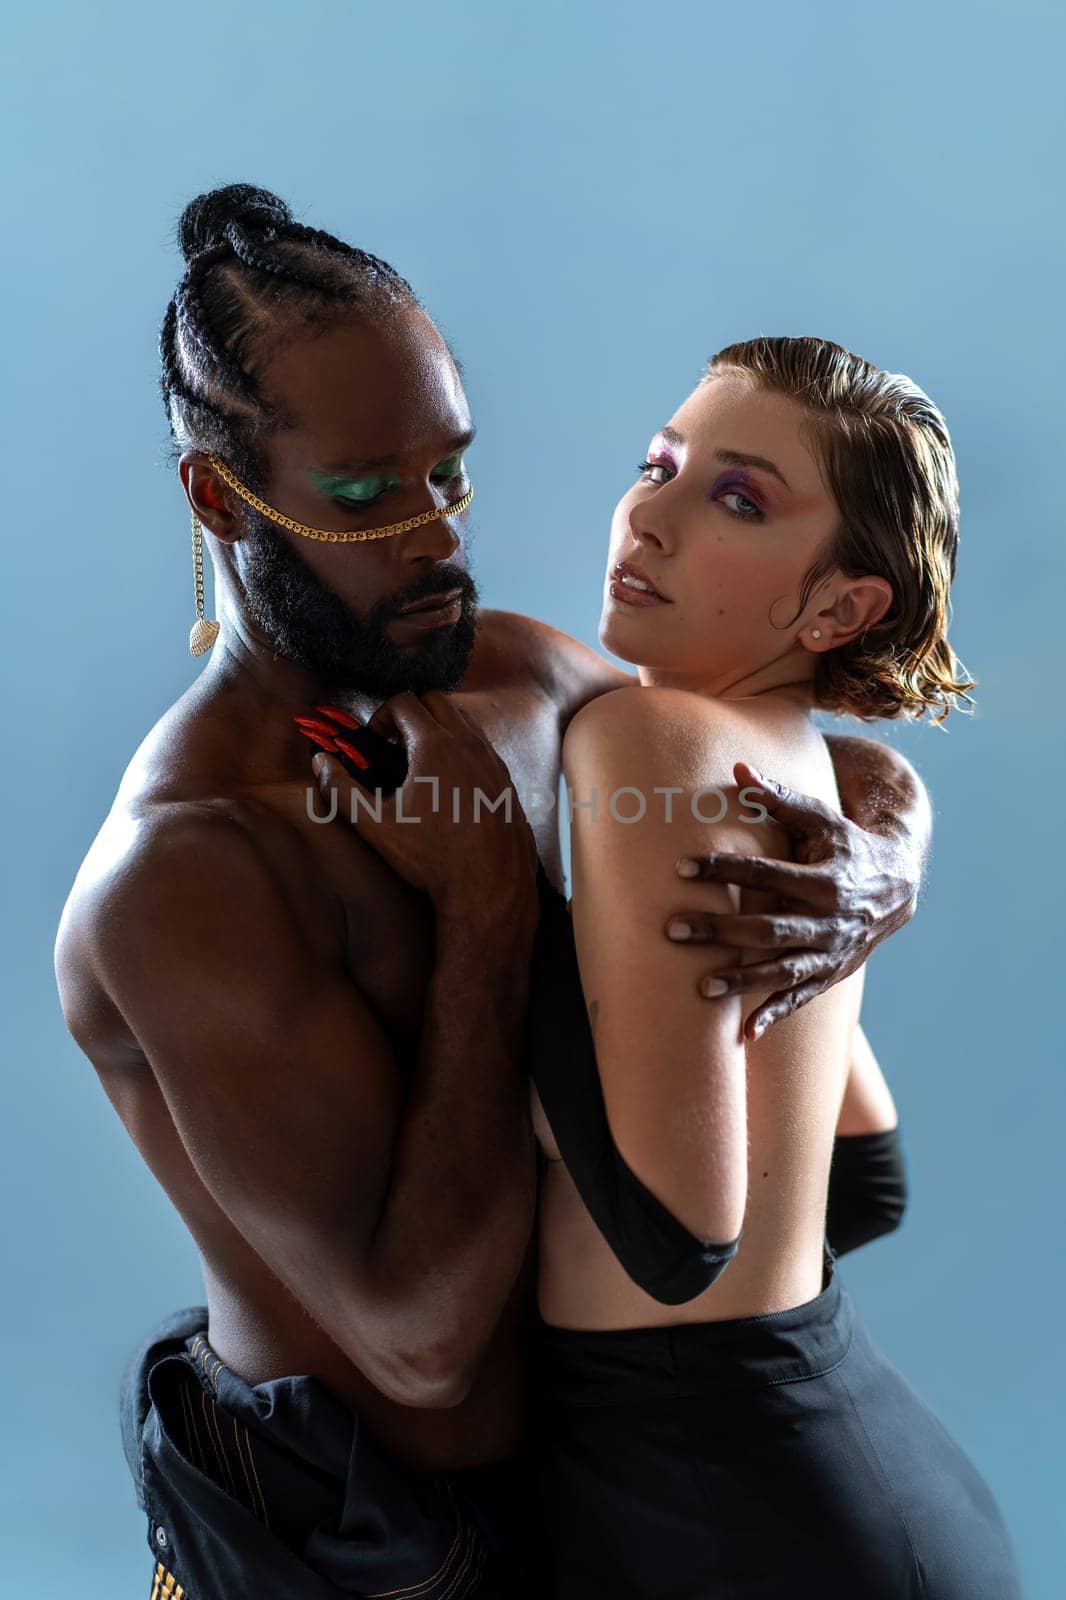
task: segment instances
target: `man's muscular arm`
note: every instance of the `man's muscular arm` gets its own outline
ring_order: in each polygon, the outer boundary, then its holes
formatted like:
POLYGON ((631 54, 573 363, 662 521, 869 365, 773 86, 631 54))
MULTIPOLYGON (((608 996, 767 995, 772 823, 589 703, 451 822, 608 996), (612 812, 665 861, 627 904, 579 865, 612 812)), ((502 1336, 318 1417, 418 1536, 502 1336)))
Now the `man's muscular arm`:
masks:
POLYGON ((625 671, 583 643, 550 624, 519 613, 500 611, 494 614, 506 637, 509 661, 522 663, 529 675, 537 681, 557 708, 561 733, 565 731, 571 720, 582 707, 597 696, 618 688, 638 684, 636 675, 625 671))
POLYGON ((536 906, 504 882, 497 905, 482 891, 465 901, 458 890, 437 920, 437 963, 426 997, 418 1061, 407 1089, 377 1017, 344 968, 340 947, 329 959, 314 951, 261 847, 240 823, 220 815, 191 814, 154 828, 133 869, 114 882, 98 924, 96 967, 144 1052, 198 1176, 234 1225, 311 1316, 381 1391, 401 1404, 444 1407, 461 1401, 520 1267, 533 1220, 535 1169, 527 1103, 520 1086, 520 1043, 536 906))
POLYGON ((689 879, 738 884, 779 895, 780 911, 759 915, 711 915, 681 907, 674 914, 688 924, 690 942, 713 941, 762 952, 765 959, 730 972, 717 972, 704 992, 710 999, 729 993, 775 990, 746 1020, 744 1033, 752 1039, 859 967, 881 941, 907 923, 916 908, 931 837, 931 812, 924 785, 908 761, 891 748, 866 739, 832 737, 830 741, 844 816, 815 798, 790 791, 741 761, 734 769, 735 780, 750 797, 759 789, 757 800, 791 834, 794 854, 792 863, 726 853, 678 862, 678 872, 689 879))
POLYGON ((874 740, 846 735, 826 734, 844 814, 863 831, 880 836, 888 848, 887 860, 896 862, 900 897, 897 926, 902 926, 914 914, 927 867, 932 835, 932 812, 926 788, 911 763, 894 748, 874 740))

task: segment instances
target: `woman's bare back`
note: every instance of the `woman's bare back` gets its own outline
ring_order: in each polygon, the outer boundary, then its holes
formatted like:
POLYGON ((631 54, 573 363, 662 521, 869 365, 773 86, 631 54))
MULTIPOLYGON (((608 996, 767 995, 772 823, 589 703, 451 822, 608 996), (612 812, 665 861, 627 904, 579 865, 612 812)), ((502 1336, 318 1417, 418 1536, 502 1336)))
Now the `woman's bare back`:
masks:
MULTIPOLYGON (((822 1289, 825 1204, 832 1147, 845 1086, 851 1039, 860 1014, 862 971, 839 983, 745 1047, 748 1144, 748 1190, 740 1246, 734 1259, 708 1290, 684 1305, 664 1305, 644 1292, 627 1275, 592 1220, 562 1160, 534 1090, 534 1118, 539 1139, 550 1159, 541 1188, 539 1302, 544 1320, 559 1327, 603 1329, 737 1318, 786 1309, 815 1297, 822 1289)), ((719 750, 724 721, 735 760, 744 760, 789 786, 840 808, 828 747, 802 707, 790 700, 705 701, 690 693, 672 698, 681 715, 672 731, 679 754, 678 770, 662 780, 691 790, 717 784, 729 801, 729 813, 715 829, 713 849, 789 860, 787 836, 773 822, 752 820, 755 810, 717 775, 700 769, 700 719, 714 716, 719 750)), ((669 838, 663 860, 700 848, 685 825, 683 807, 667 825, 663 811, 650 808, 641 826, 659 827, 669 838)), ((763 892, 746 888, 729 891, 739 912, 772 910, 775 899, 763 892)), ((693 984, 706 966, 707 946, 692 948, 693 984)), ((742 997, 745 1018, 765 997, 757 993, 742 997)), ((699 905, 699 886, 684 893, 692 907, 699 905)))

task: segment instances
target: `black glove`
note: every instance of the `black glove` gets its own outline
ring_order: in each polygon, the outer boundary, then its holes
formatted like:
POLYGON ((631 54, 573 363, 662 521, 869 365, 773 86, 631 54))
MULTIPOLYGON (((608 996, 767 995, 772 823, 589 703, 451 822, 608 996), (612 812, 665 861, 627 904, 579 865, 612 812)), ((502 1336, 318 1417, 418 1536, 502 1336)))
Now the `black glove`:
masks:
POLYGON ((836 1136, 829 1178, 826 1224, 826 1236, 835 1255, 839 1256, 897 1228, 901 1222, 908 1196, 906 1169, 898 1125, 892 1130, 836 1136))

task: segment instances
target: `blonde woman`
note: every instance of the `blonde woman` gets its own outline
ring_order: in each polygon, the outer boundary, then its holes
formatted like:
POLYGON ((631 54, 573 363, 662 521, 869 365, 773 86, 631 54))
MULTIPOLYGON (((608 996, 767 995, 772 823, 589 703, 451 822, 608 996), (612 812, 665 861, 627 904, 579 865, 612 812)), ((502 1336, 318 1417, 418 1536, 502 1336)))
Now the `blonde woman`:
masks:
MULTIPOLYGON (((556 1004, 533 1019, 538 1132, 549 1159, 540 1202, 540 1467, 557 1596, 1009 1600, 1020 1593, 1009 1539, 989 1489, 959 1447, 870 1338, 826 1245, 826 1185, 864 989, 861 968, 752 1041, 743 1026, 763 997, 744 977, 740 951, 693 943, 689 969, 656 933, 671 911, 675 863, 713 846, 730 856, 788 857, 787 837, 759 805, 758 772, 838 806, 832 763, 812 714, 818 707, 868 717, 943 716, 970 686, 945 636, 959 524, 951 440, 940 412, 915 385, 819 338, 759 338, 724 349, 651 445, 613 519, 600 640, 639 670, 639 684, 601 696, 576 715, 564 738, 564 768, 574 807, 572 917, 581 995, 561 896, 539 951, 538 985, 553 985, 556 1004), (582 1049, 587 1008, 595 1049, 582 1049)), ((706 915, 776 911, 802 949, 808 929, 789 901, 811 869, 756 864, 738 891, 702 869, 706 915)))

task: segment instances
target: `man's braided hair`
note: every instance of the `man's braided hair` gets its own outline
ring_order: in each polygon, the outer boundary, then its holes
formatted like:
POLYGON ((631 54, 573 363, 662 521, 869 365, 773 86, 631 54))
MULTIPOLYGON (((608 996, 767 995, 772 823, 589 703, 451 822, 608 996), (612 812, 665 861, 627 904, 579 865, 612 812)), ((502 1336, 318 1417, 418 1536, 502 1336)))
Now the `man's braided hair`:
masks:
POLYGON ((186 448, 218 453, 252 489, 264 489, 265 463, 257 445, 271 431, 292 424, 277 400, 265 393, 259 371, 266 357, 296 333, 311 337, 347 317, 382 318, 399 305, 421 306, 412 288, 387 262, 328 233, 296 222, 288 206, 271 191, 245 184, 230 184, 199 195, 185 207, 175 231, 187 268, 165 312, 160 335, 161 389, 171 431, 173 464, 186 448))

